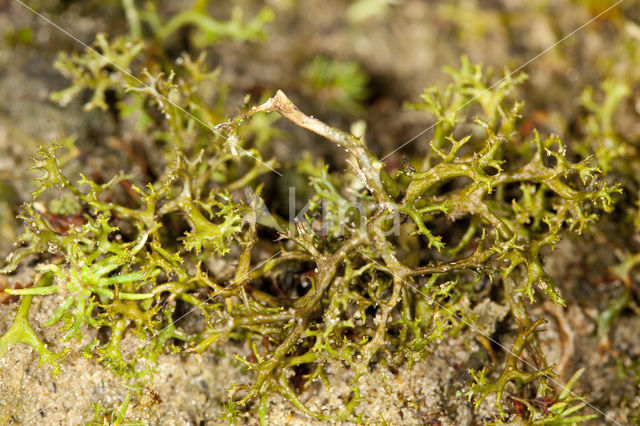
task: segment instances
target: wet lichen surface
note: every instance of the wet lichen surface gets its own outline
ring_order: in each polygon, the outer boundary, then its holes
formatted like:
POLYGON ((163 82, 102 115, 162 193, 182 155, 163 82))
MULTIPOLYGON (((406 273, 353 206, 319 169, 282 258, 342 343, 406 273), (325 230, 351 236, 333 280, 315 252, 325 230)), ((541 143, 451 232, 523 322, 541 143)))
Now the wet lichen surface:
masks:
POLYGON ((160 3, 82 2, 0 3, 6 24, 1 59, 8 72, 0 81, 20 96, 2 100, 0 140, 10 155, 0 163, 0 227, 7 256, 0 272, 0 364, 2 387, 0 418, 4 423, 170 424, 278 423, 545 424, 626 424, 637 421, 640 342, 633 330, 637 323, 638 203, 638 6, 611 2, 397 2, 245 2, 217 7, 207 1, 160 3), (54 124, 35 127, 19 118, 22 110, 42 111, 54 124), (79 46, 35 13, 39 12, 88 43, 79 46), (36 93, 14 85, 27 70, 34 73, 36 93), (421 41, 433 41, 433 52, 425 58, 421 41), (524 71, 519 67, 558 41, 524 71), (435 34, 448 34, 446 43, 437 44, 435 34))

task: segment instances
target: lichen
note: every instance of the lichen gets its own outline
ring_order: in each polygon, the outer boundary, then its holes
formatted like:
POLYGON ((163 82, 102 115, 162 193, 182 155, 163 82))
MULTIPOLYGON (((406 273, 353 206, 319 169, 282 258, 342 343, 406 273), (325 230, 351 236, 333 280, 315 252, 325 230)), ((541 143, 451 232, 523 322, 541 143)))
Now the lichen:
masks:
MULTIPOLYGON (((131 117, 157 144, 161 173, 151 180, 120 173, 103 182, 84 176, 69 176, 60 160, 59 145, 42 146, 34 160, 40 186, 20 215, 26 229, 1 272, 10 275, 32 255, 38 259, 39 280, 31 287, 4 291, 22 297, 13 325, 0 339, 0 356, 17 343, 28 343, 57 372, 67 352, 54 353, 37 337, 27 318, 32 297, 63 296, 46 326, 60 326, 63 340, 80 341, 89 329, 109 330, 81 350, 140 388, 152 375, 156 357, 166 351, 201 352, 231 339, 245 342, 252 352, 236 357, 252 374, 252 383, 238 388, 225 408, 228 420, 255 400, 260 421, 268 423, 268 401, 276 392, 308 416, 322 420, 358 420, 359 378, 384 366, 419 363, 438 343, 465 328, 483 338, 492 325, 474 309, 487 299, 473 288, 483 280, 503 295, 501 319, 507 310, 523 327, 507 357, 503 371, 492 381, 486 370, 474 371, 469 397, 477 396, 476 405, 490 394, 496 394, 497 416, 505 416, 502 403, 507 382, 535 383, 546 396, 553 366, 547 365, 536 341, 535 330, 542 320, 531 321, 528 304, 544 298, 561 305, 565 301, 545 268, 545 256, 567 233, 582 233, 604 213, 611 211, 620 187, 603 179, 610 160, 602 153, 573 160, 558 135, 523 134, 517 130, 523 104, 509 97, 526 75, 507 76, 496 84, 490 74, 464 57, 459 70, 450 69, 451 83, 445 87, 430 87, 411 108, 429 111, 437 121, 427 154, 399 169, 386 169, 382 159, 369 149, 364 137, 331 126, 302 112, 281 90, 253 108, 228 105, 225 87, 200 55, 196 60, 186 54, 173 64, 160 61, 150 52, 181 25, 196 25, 201 43, 212 43, 220 37, 253 38, 262 34, 258 26, 269 17, 261 15, 244 27, 237 16, 225 26, 204 18, 197 7, 162 24, 148 11, 128 10, 133 34, 112 39, 98 34, 94 50, 61 55, 57 65, 71 80, 71 86, 51 97, 63 105, 88 90, 93 93, 85 109, 115 109, 121 118, 131 117), (274 203, 261 197, 265 177, 279 164, 267 147, 280 130, 265 114, 274 113, 346 150, 347 170, 330 172, 320 161, 301 160, 295 169, 308 180, 311 191, 307 210, 291 224, 270 212, 271 221, 264 221, 264 208, 271 212, 274 203), (335 412, 313 411, 299 395, 314 380, 331 387, 325 366, 337 360, 353 370, 352 396, 335 412), (175 322, 181 312, 198 311, 204 319, 201 330, 192 332, 175 322), (38 199, 62 191, 73 209, 46 209, 38 199), (535 368, 517 365, 525 346, 537 361, 535 368), (120 344, 130 333, 138 337, 135 351, 124 351, 120 344), (137 18, 150 23, 152 35, 144 40, 137 18), (461 108, 470 105, 480 114, 471 124, 461 108), (458 130, 463 123, 473 130, 460 138, 458 130), (292 378, 303 371, 302 386, 294 386, 292 378), (106 92, 115 93, 117 106, 108 104, 106 92), (212 258, 222 261, 224 268, 211 267, 212 258)), ((565 424, 589 418, 568 416, 582 407, 568 406, 570 385, 545 414, 535 414, 565 424)), ((606 117, 594 118, 606 128, 606 117)))

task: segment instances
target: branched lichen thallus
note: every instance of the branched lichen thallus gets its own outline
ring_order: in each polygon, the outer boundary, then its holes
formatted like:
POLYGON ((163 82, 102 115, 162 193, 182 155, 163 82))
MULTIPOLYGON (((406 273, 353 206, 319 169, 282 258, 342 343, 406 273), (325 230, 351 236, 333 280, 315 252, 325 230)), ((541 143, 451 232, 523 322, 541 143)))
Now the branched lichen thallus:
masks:
MULTIPOLYGON (((159 105, 171 120, 169 127, 185 139, 165 152, 168 166, 157 181, 143 187, 126 182, 132 199, 122 204, 108 197, 127 177, 121 174, 101 185, 83 176, 77 183, 66 177, 57 161, 55 147, 41 149, 35 163, 44 173, 36 197, 53 188, 75 198, 82 219, 61 233, 33 203, 24 207, 25 233, 2 273, 11 273, 27 256, 38 255, 41 279, 35 287, 7 291, 23 297, 14 325, 0 340, 0 352, 18 342, 30 343, 44 361, 58 366, 58 357, 45 348, 28 324, 25 312, 32 297, 59 296, 59 304, 48 325, 61 323, 67 339, 83 336, 87 328, 109 328, 109 340, 90 343, 86 352, 127 377, 135 377, 164 350, 202 351, 231 339, 246 342, 252 353, 236 358, 255 374, 252 383, 237 387, 226 413, 231 417, 255 399, 261 422, 267 423, 270 395, 277 392, 302 412, 317 419, 358 419, 359 378, 377 371, 385 379, 383 366, 407 362, 410 366, 427 356, 438 342, 468 326, 475 333, 498 320, 483 317, 478 307, 487 295, 475 289, 480 282, 502 287, 503 301, 497 301, 527 330, 521 342, 537 360, 539 372, 526 372, 527 377, 537 381, 552 375, 537 342, 527 306, 539 291, 555 303, 564 303, 559 290, 544 269, 543 248, 553 248, 566 231, 582 232, 603 211, 610 211, 617 188, 607 184, 589 158, 571 163, 558 136, 520 136, 517 127, 521 103, 506 104, 510 90, 525 77, 506 77, 493 85, 481 69, 464 60, 460 71, 450 71, 453 81, 445 90, 427 88, 421 102, 410 106, 430 111, 437 121, 430 147, 424 155, 407 159, 411 166, 391 171, 367 146, 364 138, 330 126, 301 112, 283 92, 213 129, 241 144, 237 147, 220 136, 212 144, 209 130, 177 117, 178 111, 159 105), (267 171, 259 150, 248 146, 247 130, 259 114, 273 112, 347 150, 348 169, 330 174, 320 161, 300 160, 296 169, 309 178, 312 189, 309 213, 293 226, 281 226, 279 239, 261 231, 256 201, 239 201, 238 191, 249 185, 255 195, 262 189, 256 178, 267 171), (331 386, 328 370, 339 363, 352 372, 351 392, 342 405, 323 411, 306 404, 300 395, 312 380, 331 386), (319 208, 331 212, 345 211, 339 232, 316 233, 312 218, 319 208), (193 333, 172 321, 180 304, 201 313, 204 321, 200 330, 193 333), (121 352, 120 343, 132 332, 139 339, 135 358, 121 352), (278 284, 286 268, 296 271, 300 286, 282 287, 278 284), (472 124, 463 120, 461 107, 467 104, 481 115, 472 124), (183 221, 178 242, 164 227, 170 220, 183 221), (186 144, 188 132, 197 132, 197 144, 186 144), (461 123, 471 133, 458 138, 461 123), (214 270, 212 259, 228 266, 214 270)), ((165 91, 187 87, 158 76, 158 88, 165 91)), ((495 390, 500 401, 503 387, 485 386, 483 396, 495 390)), ((139 88, 138 95, 157 101, 154 95, 139 88)))

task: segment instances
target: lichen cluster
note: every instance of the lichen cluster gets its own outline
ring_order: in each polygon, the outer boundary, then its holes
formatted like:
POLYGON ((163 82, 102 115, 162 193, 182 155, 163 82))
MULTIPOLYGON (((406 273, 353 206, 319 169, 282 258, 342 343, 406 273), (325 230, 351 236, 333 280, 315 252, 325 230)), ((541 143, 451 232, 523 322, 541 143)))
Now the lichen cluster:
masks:
MULTIPOLYGON (((495 76, 464 58, 459 69, 449 71, 451 82, 445 87, 429 87, 412 109, 427 110, 437 121, 427 154, 391 168, 369 149, 361 131, 346 132, 304 114, 281 90, 254 106, 231 104, 217 70, 208 68, 205 56, 182 55, 172 64, 154 49, 181 25, 196 25, 196 45, 211 43, 222 37, 246 39, 262 36, 260 23, 270 19, 267 11, 245 25, 238 15, 230 23, 217 23, 203 14, 203 3, 162 24, 152 9, 140 11, 125 1, 132 34, 113 38, 99 34, 92 50, 61 57, 56 66, 71 79, 71 86, 51 98, 64 105, 89 90, 87 109, 112 109, 153 139, 157 153, 146 174, 121 173, 102 180, 73 173, 59 143, 41 147, 34 160, 40 186, 20 214, 26 229, 1 272, 9 275, 29 259, 37 259, 37 280, 32 287, 5 291, 22 297, 13 325, 0 339, 0 357, 17 343, 27 343, 57 372, 69 350, 55 352, 41 341, 27 320, 32 297, 54 297, 61 302, 45 326, 59 326, 66 341, 93 340, 80 350, 139 387, 153 376, 154 360, 163 352, 200 352, 232 341, 245 342, 251 352, 236 357, 252 373, 252 384, 235 388, 227 407, 228 419, 250 406, 266 424, 269 398, 276 392, 306 415, 323 420, 358 420, 359 377, 378 373, 384 382, 384 367, 421 362, 440 341, 465 328, 488 345, 487 322, 492 326, 499 318, 485 318, 477 307, 491 294, 522 330, 507 353, 505 364, 497 375, 474 370, 467 395, 478 404, 490 394, 496 395, 497 422, 510 416, 504 409, 505 387, 510 381, 551 402, 543 411, 523 397, 511 396, 523 407, 521 415, 534 424, 573 424, 591 417, 577 414, 583 405, 570 391, 575 379, 557 396, 548 384, 555 376, 534 335, 542 320, 531 320, 529 304, 545 298, 561 306, 565 300, 545 268, 545 257, 567 233, 583 233, 604 213, 611 212, 620 188, 603 177, 631 148, 619 141, 616 150, 586 142, 570 152, 557 135, 521 132, 522 103, 513 100, 513 91, 527 76, 495 76), (286 131, 276 125, 279 116, 343 149, 347 169, 331 171, 321 159, 302 158, 293 168, 306 187, 306 209, 290 222, 279 214, 277 203, 263 193, 280 169, 270 144, 286 131), (313 411, 301 396, 313 380, 332 387, 325 368, 338 361, 352 370, 352 395, 337 411, 313 411), (124 352, 120 342, 134 335, 136 350, 124 352), (184 326, 183 316, 198 314, 197 326, 184 326), (140 23, 146 22, 151 34, 145 38, 140 23), (530 355, 526 364, 519 359, 524 350, 530 355)), ((611 128, 611 110, 628 91, 611 83, 604 85, 608 101, 597 104, 587 91, 582 100, 588 111, 589 140, 618 140, 611 128)), ((348 66, 357 82, 339 82, 340 67, 320 58, 305 73, 316 84, 346 87, 336 99, 337 108, 351 108, 361 93, 361 75, 348 66)))

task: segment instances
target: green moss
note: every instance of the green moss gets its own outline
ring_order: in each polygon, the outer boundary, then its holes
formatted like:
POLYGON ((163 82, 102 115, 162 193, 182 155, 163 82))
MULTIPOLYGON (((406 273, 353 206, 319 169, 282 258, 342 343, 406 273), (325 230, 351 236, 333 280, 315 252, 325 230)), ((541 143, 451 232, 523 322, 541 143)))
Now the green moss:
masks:
POLYGON ((361 102, 365 100, 367 96, 366 86, 368 81, 368 77, 356 62, 344 62, 333 60, 323 56, 316 56, 311 63, 304 68, 301 74, 303 87, 308 88, 310 97, 330 106, 338 112, 348 112, 357 113, 362 111, 361 102))

